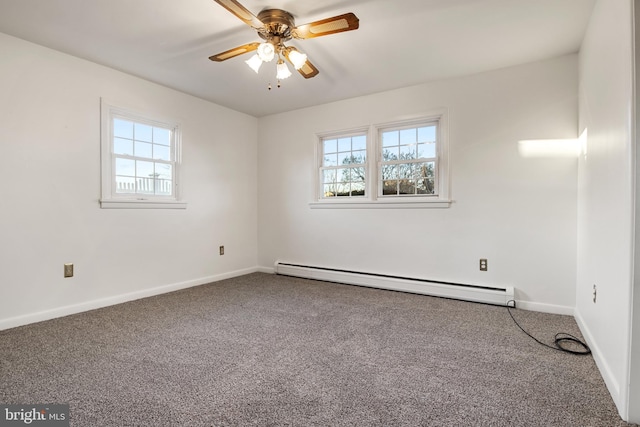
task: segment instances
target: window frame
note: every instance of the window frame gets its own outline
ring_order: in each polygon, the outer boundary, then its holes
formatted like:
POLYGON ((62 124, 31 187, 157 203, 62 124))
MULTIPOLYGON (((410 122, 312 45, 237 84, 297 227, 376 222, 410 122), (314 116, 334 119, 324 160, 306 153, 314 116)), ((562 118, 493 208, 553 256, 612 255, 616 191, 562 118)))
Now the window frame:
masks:
POLYGON ((322 132, 315 135, 315 199, 308 205, 313 209, 356 208, 449 208, 452 202, 449 197, 450 178, 448 126, 448 109, 440 108, 422 114, 396 120, 339 131, 322 132), (433 123, 437 124, 434 194, 392 195, 382 195, 382 141, 381 136, 383 131, 404 128, 422 127, 433 123), (324 198, 321 190, 322 180, 321 174, 323 147, 323 140, 334 137, 353 135, 356 132, 366 133, 367 137, 365 196, 336 197, 324 198))
POLYGON ((396 122, 392 122, 387 124, 375 126, 376 132, 377 186, 377 197, 382 199, 395 198, 424 198, 422 197, 438 198, 441 190, 439 184, 440 180, 439 165, 441 157, 441 144, 440 120, 436 119, 421 119, 396 122), (426 127, 436 125, 435 157, 431 158, 426 158, 414 159, 410 161, 401 161, 400 159, 392 161, 383 161, 383 152, 384 151, 382 133, 392 131, 400 131, 410 129, 417 129, 421 127, 426 127), (385 165, 395 165, 425 162, 430 162, 431 160, 434 164, 434 194, 384 194, 383 174, 382 170, 385 165))
MULTIPOLYGON (((317 173, 316 178, 316 199, 325 201, 338 202, 346 202, 355 200, 366 199, 371 190, 370 181, 370 162, 369 158, 370 152, 370 142, 369 127, 363 127, 346 130, 323 133, 317 135, 316 153, 316 169, 317 173), (364 136, 366 139, 365 151, 366 161, 362 164, 365 170, 364 196, 340 196, 324 197, 324 179, 323 174, 327 167, 323 166, 324 158, 324 141, 332 139, 348 138, 352 138, 357 136, 364 136)), ((337 165, 336 169, 341 166, 337 165)))
MULTIPOLYGON (((155 209, 186 209, 186 203, 181 200, 181 187, 180 172, 182 160, 181 155, 181 126, 178 121, 159 117, 146 113, 142 113, 126 108, 117 106, 101 99, 101 195, 100 204, 101 208, 132 208, 155 209), (115 193, 115 168, 116 158, 122 157, 114 153, 114 119, 120 119, 132 122, 170 130, 172 134, 170 149, 173 155, 173 161, 158 161, 158 163, 167 163, 172 165, 172 196, 150 194, 132 193, 115 193)), ((127 156, 123 157, 135 159, 136 156, 127 156)), ((147 160, 155 162, 154 158, 147 160)))

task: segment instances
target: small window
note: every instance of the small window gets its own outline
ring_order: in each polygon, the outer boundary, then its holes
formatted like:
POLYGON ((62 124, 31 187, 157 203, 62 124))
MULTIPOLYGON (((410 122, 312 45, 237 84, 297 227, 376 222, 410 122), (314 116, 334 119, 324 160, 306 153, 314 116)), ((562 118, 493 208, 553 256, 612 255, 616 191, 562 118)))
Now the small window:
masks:
POLYGON ((436 195, 436 171, 438 122, 432 122, 417 126, 384 128, 380 129, 381 158, 380 165, 380 183, 379 187, 381 196, 415 196, 436 195))
POLYGON ((102 102, 102 192, 101 207, 110 207, 182 208, 186 206, 179 201, 178 173, 180 164, 180 127, 174 122, 147 117, 102 102))
POLYGON ((321 198, 358 197, 365 196, 366 188, 366 159, 367 141, 366 134, 357 134, 326 137, 321 138, 322 163, 320 167, 321 198))

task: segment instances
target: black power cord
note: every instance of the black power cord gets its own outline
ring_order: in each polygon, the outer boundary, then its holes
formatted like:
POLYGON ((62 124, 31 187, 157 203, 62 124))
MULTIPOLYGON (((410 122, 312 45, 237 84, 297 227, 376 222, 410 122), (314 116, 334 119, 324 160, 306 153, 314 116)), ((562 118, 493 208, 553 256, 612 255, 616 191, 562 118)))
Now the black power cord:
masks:
POLYGON ((517 325, 520 330, 539 344, 551 349, 576 355, 588 355, 592 353, 589 347, 585 342, 570 334, 561 332, 556 334, 554 340, 554 346, 551 346, 539 340, 525 330, 517 321, 511 312, 511 308, 515 308, 516 304, 515 300, 511 300, 507 302, 507 310, 515 324, 517 325), (575 350, 562 346, 568 342, 582 348, 582 350, 575 350))

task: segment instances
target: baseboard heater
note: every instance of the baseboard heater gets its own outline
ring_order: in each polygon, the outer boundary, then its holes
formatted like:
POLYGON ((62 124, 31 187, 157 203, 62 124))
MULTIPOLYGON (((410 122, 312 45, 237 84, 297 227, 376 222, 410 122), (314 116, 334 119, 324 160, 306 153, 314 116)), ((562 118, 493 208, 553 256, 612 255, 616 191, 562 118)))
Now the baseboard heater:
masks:
POLYGON ((369 273, 322 267, 295 264, 277 261, 275 267, 275 274, 340 283, 392 290, 441 297, 505 306, 509 301, 514 300, 514 287, 494 287, 429 280, 374 273, 369 273))

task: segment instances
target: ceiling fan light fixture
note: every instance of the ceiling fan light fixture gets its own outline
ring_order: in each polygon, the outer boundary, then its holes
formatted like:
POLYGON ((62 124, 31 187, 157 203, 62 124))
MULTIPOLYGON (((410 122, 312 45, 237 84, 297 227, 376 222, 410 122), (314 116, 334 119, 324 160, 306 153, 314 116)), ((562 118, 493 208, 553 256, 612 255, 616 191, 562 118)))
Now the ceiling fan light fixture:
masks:
POLYGON ((283 55, 306 80, 319 74, 318 69, 308 60, 306 54, 299 52, 294 46, 286 46, 285 43, 292 39, 303 40, 359 29, 359 20, 355 14, 347 13, 297 26, 293 15, 285 10, 273 8, 265 8, 256 16, 243 6, 239 0, 213 0, 250 27, 257 31, 258 35, 263 41, 250 43, 210 56, 210 61, 221 62, 255 50, 258 57, 245 61, 257 74, 262 62, 270 62, 277 54, 277 74, 278 80, 287 78, 292 74, 282 59, 283 55))
POLYGON ((275 49, 273 44, 269 42, 265 42, 261 44, 260 45, 257 50, 257 54, 262 61, 265 62, 269 62, 274 58, 275 54, 275 49))
POLYGON ((277 71, 276 78, 280 80, 285 79, 291 76, 291 72, 288 68, 284 61, 280 58, 277 64, 277 71))
POLYGON ((303 67, 307 60, 307 55, 296 50, 291 50, 288 55, 288 57, 291 62, 294 66, 296 70, 298 70, 303 67))
POLYGON ((253 70, 254 70, 257 74, 263 62, 257 54, 254 54, 250 59, 245 61, 246 64, 253 70))

